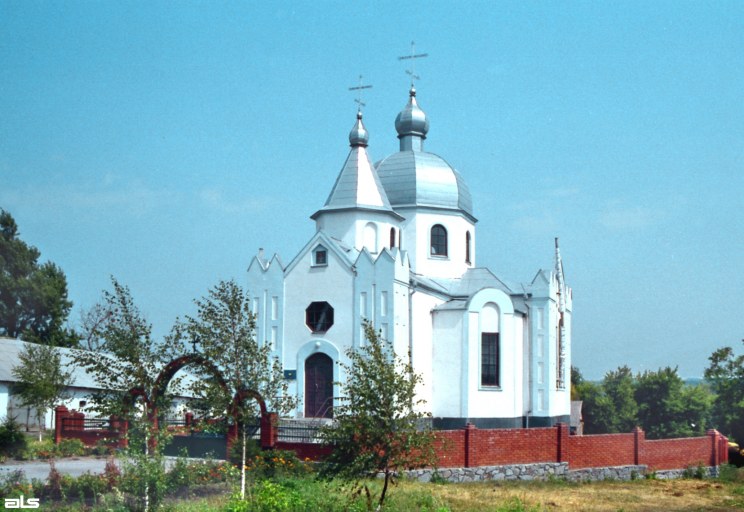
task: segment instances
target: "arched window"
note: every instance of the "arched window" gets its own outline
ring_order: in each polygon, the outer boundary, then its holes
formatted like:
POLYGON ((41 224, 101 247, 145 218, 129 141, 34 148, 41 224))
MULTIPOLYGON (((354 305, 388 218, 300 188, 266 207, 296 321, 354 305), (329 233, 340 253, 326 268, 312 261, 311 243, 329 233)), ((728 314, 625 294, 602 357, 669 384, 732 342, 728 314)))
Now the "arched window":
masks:
POLYGON ((469 231, 466 232, 465 249, 465 261, 467 264, 471 264, 471 235, 469 231))
POLYGON ((500 374, 500 368, 501 364, 500 355, 499 316, 499 310, 495 303, 487 303, 482 309, 480 313, 481 343, 481 386, 498 387, 501 385, 500 374))
POLYGON ((377 253, 377 227, 374 223, 370 223, 366 224, 364 228, 364 246, 372 253, 377 253))
POLYGON ((396 233, 395 228, 391 228, 390 231, 390 247, 391 249, 395 247, 396 245, 396 233))
POLYGON ((438 224, 431 227, 430 240, 430 254, 434 256, 448 256, 447 247, 447 231, 442 225, 438 224))

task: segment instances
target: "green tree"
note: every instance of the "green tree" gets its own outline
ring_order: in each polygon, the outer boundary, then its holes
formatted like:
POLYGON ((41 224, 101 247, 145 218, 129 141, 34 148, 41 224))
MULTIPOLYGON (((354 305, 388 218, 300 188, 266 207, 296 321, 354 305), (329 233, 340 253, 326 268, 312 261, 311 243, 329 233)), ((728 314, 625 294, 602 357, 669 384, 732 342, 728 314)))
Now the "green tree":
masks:
POLYGON ((583 401, 582 414, 584 421, 584 431, 589 434, 595 434, 629 432, 637 423, 637 406, 634 396, 634 380, 630 368, 624 366, 607 373, 601 383, 593 383, 584 380, 576 385, 576 393, 583 401))
POLYGON ((603 387, 606 394, 613 405, 614 412, 613 419, 609 432, 630 432, 638 423, 637 417, 638 407, 634 394, 634 379, 631 369, 627 366, 623 366, 615 370, 607 373, 603 381, 603 387))
MULTIPOLYGON (((197 317, 187 317, 185 322, 178 327, 180 335, 200 352, 221 372, 228 390, 220 389, 210 375, 205 374, 203 379, 195 381, 194 391, 197 396, 209 398, 215 411, 221 415, 231 410, 233 396, 239 392, 249 390, 257 392, 264 400, 269 410, 281 414, 289 413, 296 406, 296 400, 289 396, 287 381, 283 377, 283 371, 279 358, 272 356, 270 345, 266 343, 260 344, 255 338, 255 316, 250 309, 249 294, 233 281, 220 281, 204 298, 195 301, 197 308, 197 317)), ((245 495, 246 422, 258 414, 255 400, 249 400, 239 404, 236 412, 242 428, 242 459, 241 496, 245 495)))
POLYGON ((156 388, 157 379, 164 367, 174 358, 184 353, 184 348, 177 336, 171 336, 159 344, 152 337, 152 326, 146 320, 134 302, 129 289, 111 277, 113 291, 104 290, 102 301, 96 306, 103 310, 102 320, 95 324, 92 331, 83 334, 97 350, 77 350, 74 357, 76 364, 86 370, 95 380, 101 389, 92 396, 95 410, 103 415, 118 415, 127 417, 139 413, 131 405, 130 397, 143 396, 149 400, 154 397, 157 403, 146 403, 146 407, 156 407, 162 410, 170 406, 173 396, 167 392, 161 393, 156 388), (131 390, 138 390, 133 396, 131 390))
POLYGON ((713 423, 720 431, 736 440, 739 444, 744 444, 744 355, 736 355, 731 347, 724 347, 717 350, 709 357, 710 365, 705 371, 704 376, 709 383, 715 396, 712 413, 713 423))
POLYGON ((584 433, 589 434, 601 434, 613 432, 615 421, 615 410, 613 402, 606 393, 602 384, 586 381, 577 386, 577 391, 583 401, 582 410, 582 416, 584 424, 584 433))
POLYGON ((16 222, 7 211, 0 209, 0 335, 15 338, 23 338, 27 341, 59 346, 75 346, 77 342, 76 334, 63 326, 73 304, 67 297, 67 284, 65 276, 61 269, 51 262, 39 263, 40 252, 34 247, 27 244, 19 238, 20 234, 16 222))
POLYGON ((415 374, 410 363, 402 361, 394 352, 390 343, 382 339, 369 322, 364 325, 366 341, 361 348, 346 351, 351 364, 342 364, 347 376, 343 385, 344 395, 339 406, 334 409, 335 423, 322 433, 326 440, 333 444, 333 450, 322 473, 327 476, 338 476, 355 482, 355 492, 365 492, 368 506, 371 510, 373 497, 365 479, 380 473, 384 474, 384 484, 376 503, 379 510, 383 505, 389 484, 394 483, 393 477, 399 470, 434 465, 433 432, 422 427, 422 420, 430 415, 420 412, 425 402, 416 398, 416 388, 421 382, 421 375, 415 374))
POLYGON ((676 368, 666 367, 655 372, 647 371, 637 377, 635 396, 638 406, 638 422, 650 439, 694 436, 703 434, 708 425, 712 403, 712 396, 703 386, 687 386, 679 376, 676 368))
POLYGON ((39 431, 39 441, 41 441, 44 427, 44 418, 48 410, 54 407, 58 402, 66 397, 66 388, 73 384, 72 371, 63 367, 59 351, 54 347, 43 345, 27 344, 19 354, 19 363, 12 368, 12 375, 18 380, 13 391, 20 397, 22 406, 35 408, 39 431))
POLYGON ((94 378, 101 390, 92 394, 93 409, 105 416, 116 415, 129 421, 129 444, 127 470, 138 483, 139 487, 133 488, 133 499, 138 500, 137 506, 147 510, 157 507, 164 494, 164 462, 162 450, 167 441, 166 429, 159 429, 155 412, 168 410, 172 404, 173 392, 178 386, 178 379, 174 379, 170 387, 161 390, 158 378, 163 368, 173 359, 185 353, 178 336, 170 336, 159 344, 152 339, 152 326, 147 322, 135 303, 128 288, 112 277, 112 291, 104 291, 102 300, 96 307, 100 313, 99 321, 90 324, 91 331, 84 333, 84 337, 95 350, 77 350, 74 357, 76 364, 86 370, 94 378))

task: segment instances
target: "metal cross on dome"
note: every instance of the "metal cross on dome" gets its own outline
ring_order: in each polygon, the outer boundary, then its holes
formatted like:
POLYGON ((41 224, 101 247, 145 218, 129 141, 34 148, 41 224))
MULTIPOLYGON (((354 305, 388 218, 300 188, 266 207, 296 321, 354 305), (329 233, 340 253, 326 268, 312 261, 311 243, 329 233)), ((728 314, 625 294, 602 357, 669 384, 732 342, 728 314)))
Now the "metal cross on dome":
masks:
POLYGON ((406 70, 406 72, 411 78, 411 85, 413 88, 414 80, 419 80, 420 76, 415 73, 415 60, 419 58, 423 58, 428 57, 428 53, 415 54, 415 41, 411 41, 411 55, 398 57, 399 60, 411 60, 411 64, 410 69, 406 70))
POLYGON ((362 100, 363 89, 369 89, 373 87, 372 85, 363 85, 363 76, 359 74, 359 85, 354 87, 349 87, 349 91, 358 91, 358 97, 354 100, 358 105, 359 110, 366 105, 362 100))

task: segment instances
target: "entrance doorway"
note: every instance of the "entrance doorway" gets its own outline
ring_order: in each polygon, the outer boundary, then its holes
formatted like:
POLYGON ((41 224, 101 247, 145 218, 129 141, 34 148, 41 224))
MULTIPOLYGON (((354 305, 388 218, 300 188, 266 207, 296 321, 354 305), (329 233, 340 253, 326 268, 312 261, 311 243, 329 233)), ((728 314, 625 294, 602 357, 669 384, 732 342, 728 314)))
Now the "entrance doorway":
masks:
POLYGON ((305 360, 305 417, 326 418, 333 418, 333 360, 325 354, 321 353, 316 353, 305 360))

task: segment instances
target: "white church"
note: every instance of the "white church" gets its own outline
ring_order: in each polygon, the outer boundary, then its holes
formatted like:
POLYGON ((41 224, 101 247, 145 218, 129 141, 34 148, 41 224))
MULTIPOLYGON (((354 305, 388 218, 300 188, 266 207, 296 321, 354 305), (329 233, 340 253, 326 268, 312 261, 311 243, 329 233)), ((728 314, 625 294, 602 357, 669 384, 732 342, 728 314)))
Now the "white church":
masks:
POLYGON ((363 124, 361 110, 349 135, 350 150, 325 204, 310 217, 316 222, 316 232, 286 267, 277 255, 268 260, 260 249, 249 265, 247 282, 257 319, 257 337, 268 342, 282 363, 292 392, 298 396, 297 418, 333 418, 334 403, 342 394, 343 369, 337 362, 346 362, 345 349, 364 344, 363 321, 367 318, 392 343, 397 354, 410 360, 424 382, 419 391, 433 417, 434 428, 459 428, 469 422, 480 428, 535 427, 570 421, 571 290, 565 287, 557 244, 555 270, 539 270, 530 283, 508 285, 487 268, 477 266, 476 219, 469 190, 461 174, 439 156, 423 149, 430 122, 417 103, 415 87, 411 87, 408 102, 394 121, 401 149, 373 165, 367 151, 369 136, 363 124))

